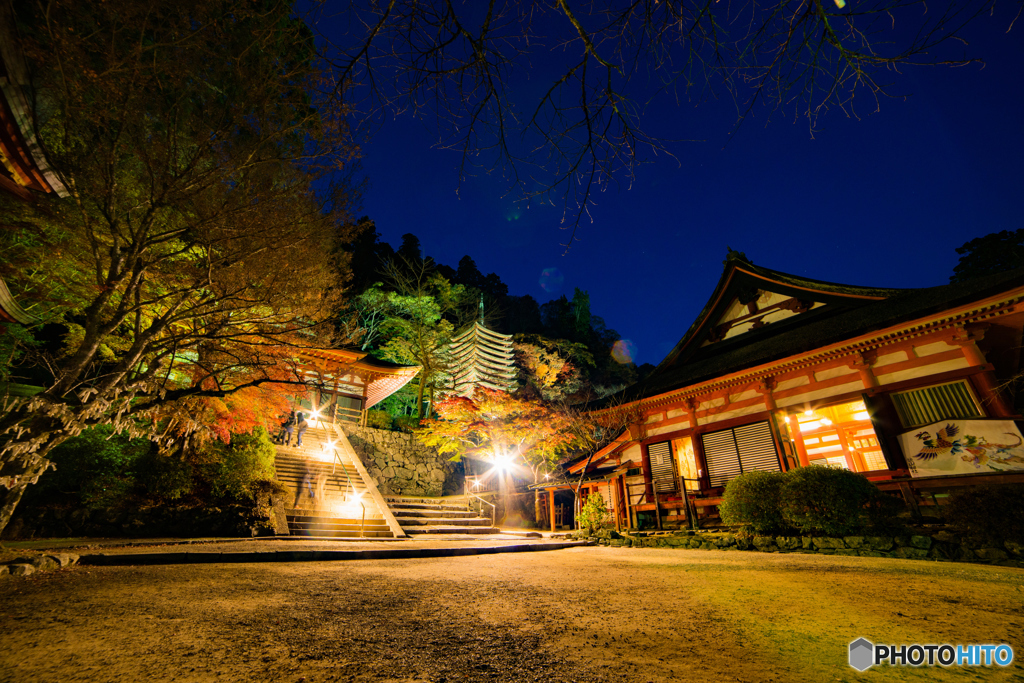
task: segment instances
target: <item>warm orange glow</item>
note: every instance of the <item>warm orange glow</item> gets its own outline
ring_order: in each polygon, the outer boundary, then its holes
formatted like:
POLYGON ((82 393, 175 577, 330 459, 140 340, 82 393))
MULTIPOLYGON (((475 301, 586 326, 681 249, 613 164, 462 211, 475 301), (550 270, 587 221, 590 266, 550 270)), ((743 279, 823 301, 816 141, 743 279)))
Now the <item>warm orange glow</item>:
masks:
POLYGON ((794 435, 802 444, 811 463, 864 471, 879 470, 887 467, 876 435, 870 421, 870 416, 863 400, 805 410, 792 416, 796 419, 799 435, 794 435))

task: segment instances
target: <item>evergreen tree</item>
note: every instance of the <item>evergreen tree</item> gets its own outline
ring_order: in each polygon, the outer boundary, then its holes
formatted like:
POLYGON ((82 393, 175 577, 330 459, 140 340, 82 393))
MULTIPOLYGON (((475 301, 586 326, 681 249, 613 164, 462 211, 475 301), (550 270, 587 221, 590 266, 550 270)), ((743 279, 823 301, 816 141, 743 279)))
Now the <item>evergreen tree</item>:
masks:
POLYGON ((973 239, 955 250, 961 257, 950 278, 950 282, 960 282, 985 275, 1003 272, 1024 267, 1024 227, 1015 231, 1001 231, 973 239))

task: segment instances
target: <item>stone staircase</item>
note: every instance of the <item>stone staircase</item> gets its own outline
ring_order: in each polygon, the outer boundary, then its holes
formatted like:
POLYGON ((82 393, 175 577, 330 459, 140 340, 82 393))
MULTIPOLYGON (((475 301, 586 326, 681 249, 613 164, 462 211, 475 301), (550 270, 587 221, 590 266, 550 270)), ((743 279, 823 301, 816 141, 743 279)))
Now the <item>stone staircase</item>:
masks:
POLYGON ((398 523, 408 535, 435 534, 498 534, 501 530, 493 526, 490 518, 480 516, 465 503, 457 503, 451 499, 419 498, 396 496, 385 496, 388 507, 398 523))
POLYGON ((290 535, 323 538, 374 538, 401 537, 405 535, 395 520, 342 432, 328 423, 315 423, 304 434, 302 447, 278 445, 275 460, 278 481, 286 488, 286 514, 290 535))

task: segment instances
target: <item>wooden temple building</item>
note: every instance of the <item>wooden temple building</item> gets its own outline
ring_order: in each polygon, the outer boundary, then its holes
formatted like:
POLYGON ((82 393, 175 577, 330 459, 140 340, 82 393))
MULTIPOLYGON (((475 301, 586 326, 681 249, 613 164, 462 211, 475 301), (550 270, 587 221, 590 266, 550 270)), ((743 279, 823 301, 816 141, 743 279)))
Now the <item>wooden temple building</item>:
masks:
POLYGON ((958 486, 1024 480, 1024 449, 1017 421, 1022 418, 1004 388, 1019 375, 1024 324, 1024 270, 926 289, 896 290, 834 284, 755 266, 739 252, 730 252, 720 281, 703 310, 671 352, 647 379, 594 407, 599 416, 629 410, 634 423, 607 446, 569 465, 566 480, 541 484, 546 517, 555 527, 556 495, 564 497, 582 481, 580 499, 600 491, 617 527, 679 526, 714 515, 727 481, 746 471, 784 470, 816 464, 858 471, 882 489, 901 493, 915 514, 925 505, 942 504, 944 493, 958 486))
POLYGON ((514 364, 512 336, 499 333, 489 329, 484 324, 484 305, 481 297, 479 320, 452 340, 449 348, 453 386, 453 393, 466 397, 471 397, 476 388, 481 386, 490 389, 501 391, 510 391, 516 382, 516 371, 514 364))
POLYGON ((366 424, 366 411, 401 388, 415 377, 421 367, 400 365, 377 359, 365 352, 348 349, 295 349, 296 371, 300 378, 304 379, 309 389, 299 394, 298 410, 315 411, 324 421, 354 423, 362 426, 366 424))

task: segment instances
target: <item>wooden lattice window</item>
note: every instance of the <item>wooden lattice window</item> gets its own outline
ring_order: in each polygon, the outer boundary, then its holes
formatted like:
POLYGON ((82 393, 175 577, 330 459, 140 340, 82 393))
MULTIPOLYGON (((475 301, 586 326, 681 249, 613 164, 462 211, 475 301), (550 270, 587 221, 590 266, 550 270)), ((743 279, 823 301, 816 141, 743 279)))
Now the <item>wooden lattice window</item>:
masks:
POLYGON ((654 482, 655 490, 659 493, 669 493, 677 491, 675 470, 673 462, 671 445, 669 441, 649 444, 648 449, 652 478, 654 482))
POLYGON ((701 438, 711 487, 724 486, 728 481, 745 472, 757 470, 770 471, 781 471, 779 456, 769 423, 764 421, 729 429, 703 434, 701 438))
POLYGON ((891 394, 891 398, 901 422, 905 428, 909 429, 947 419, 985 417, 965 380, 891 394))

